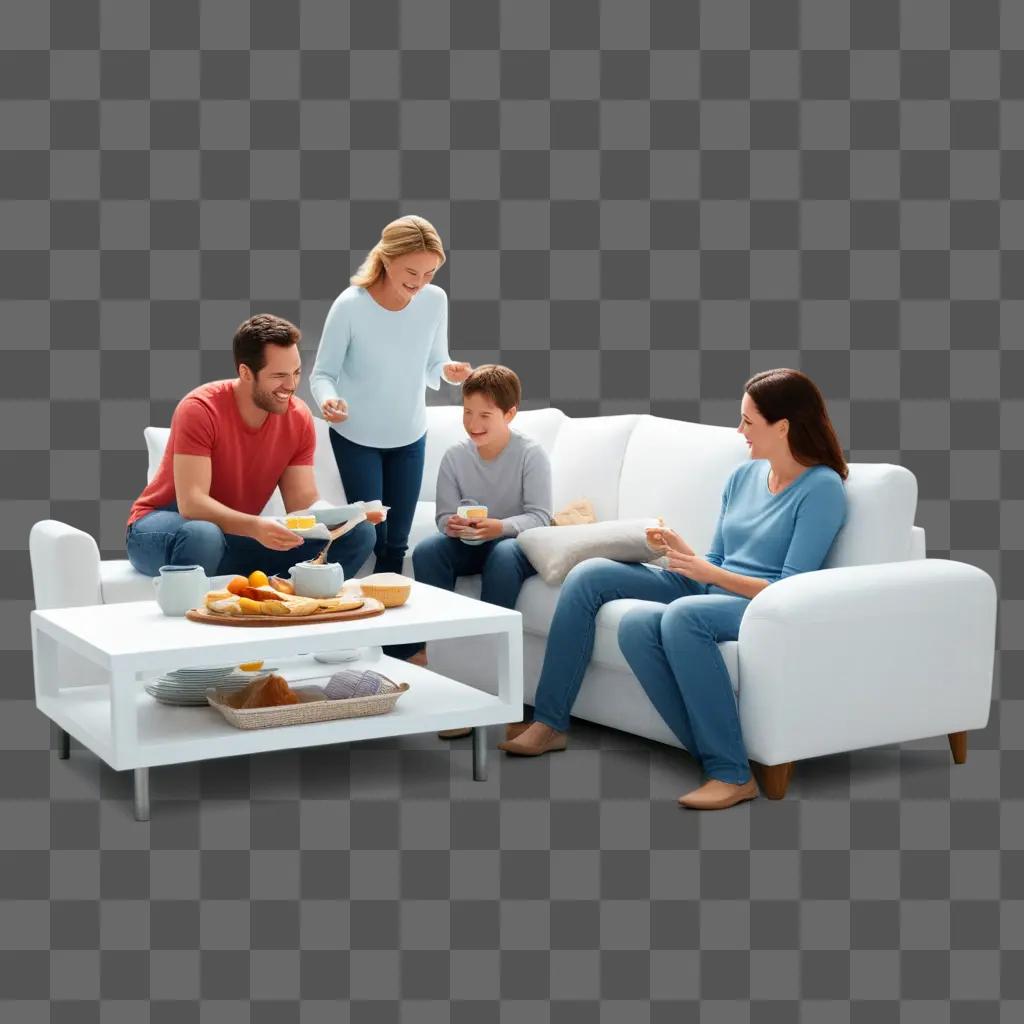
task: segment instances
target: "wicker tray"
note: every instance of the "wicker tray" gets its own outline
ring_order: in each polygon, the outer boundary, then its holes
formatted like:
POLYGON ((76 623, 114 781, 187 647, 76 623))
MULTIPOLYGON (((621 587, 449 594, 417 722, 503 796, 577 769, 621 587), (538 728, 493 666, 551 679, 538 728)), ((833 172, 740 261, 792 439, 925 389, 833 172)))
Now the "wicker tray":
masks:
POLYGON ((322 688, 317 686, 293 687, 294 692, 300 697, 301 704, 264 708, 240 710, 223 703, 224 695, 213 689, 207 691, 207 700, 210 706, 217 709, 232 726, 241 729, 256 729, 289 725, 295 725, 383 714, 392 711, 400 696, 410 688, 408 683, 391 683, 387 691, 365 697, 335 700, 327 699, 322 688))

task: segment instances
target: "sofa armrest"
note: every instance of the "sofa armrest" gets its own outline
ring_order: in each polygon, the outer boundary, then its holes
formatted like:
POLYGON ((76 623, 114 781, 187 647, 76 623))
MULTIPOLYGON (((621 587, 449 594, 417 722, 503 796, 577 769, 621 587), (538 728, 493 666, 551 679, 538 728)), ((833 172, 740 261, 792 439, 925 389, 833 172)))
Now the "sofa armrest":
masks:
POLYGON ((87 533, 56 520, 43 520, 35 524, 30 531, 30 556, 36 609, 43 609, 92 605, 102 603, 100 580, 100 553, 95 540, 87 533))
POLYGON ((984 571, 964 563, 937 558, 830 569, 787 578, 764 589, 750 602, 739 631, 739 710, 744 737, 751 759, 770 765, 821 755, 985 727, 990 709, 995 644, 996 594, 993 581, 984 571))

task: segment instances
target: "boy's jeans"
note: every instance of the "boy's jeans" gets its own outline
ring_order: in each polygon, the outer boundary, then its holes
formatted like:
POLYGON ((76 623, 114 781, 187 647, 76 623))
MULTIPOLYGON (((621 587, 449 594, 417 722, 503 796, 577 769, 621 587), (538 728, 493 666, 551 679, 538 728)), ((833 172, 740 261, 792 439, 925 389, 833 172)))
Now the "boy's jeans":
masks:
MULTIPOLYGON (((460 540, 437 533, 416 544, 413 554, 414 575, 417 581, 448 590, 454 590, 457 578, 461 576, 480 574, 482 578, 481 600, 505 608, 514 609, 523 581, 537 573, 514 538, 504 538, 477 545, 465 545, 460 540)), ((423 642, 384 647, 385 653, 397 658, 407 659, 424 648, 423 642)))

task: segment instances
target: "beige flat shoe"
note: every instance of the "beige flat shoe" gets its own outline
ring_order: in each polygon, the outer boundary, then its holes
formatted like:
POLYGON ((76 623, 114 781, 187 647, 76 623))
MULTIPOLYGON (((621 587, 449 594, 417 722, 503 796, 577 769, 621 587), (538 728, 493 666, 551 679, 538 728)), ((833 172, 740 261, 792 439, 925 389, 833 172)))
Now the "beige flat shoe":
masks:
POLYGON ((498 744, 498 749, 517 756, 537 756, 545 753, 565 750, 567 745, 566 733, 559 732, 540 722, 532 722, 515 737, 498 744))
POLYGON ((701 810, 715 810, 727 808, 744 801, 756 798, 759 794, 757 784, 753 777, 743 784, 733 784, 721 780, 710 778, 699 788, 678 798, 678 803, 687 808, 701 810))
POLYGON ((437 734, 439 738, 446 739, 451 739, 460 738, 468 736, 472 733, 472 728, 467 727, 465 728, 459 728, 440 731, 437 734))

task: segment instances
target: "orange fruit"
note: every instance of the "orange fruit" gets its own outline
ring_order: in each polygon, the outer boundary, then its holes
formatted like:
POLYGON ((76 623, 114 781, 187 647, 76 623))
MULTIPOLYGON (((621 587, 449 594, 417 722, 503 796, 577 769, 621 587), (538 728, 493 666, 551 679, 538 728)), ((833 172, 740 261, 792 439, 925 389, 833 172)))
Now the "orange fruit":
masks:
POLYGON ((262 571, 258 570, 251 573, 248 578, 248 584, 252 587, 265 587, 269 585, 269 581, 268 576, 262 571))
POLYGON ((249 583, 247 578, 243 576, 236 576, 228 583, 226 588, 231 594, 238 595, 242 589, 248 587, 249 583))

